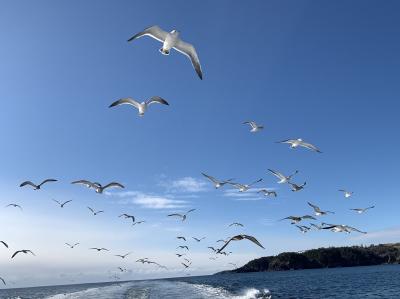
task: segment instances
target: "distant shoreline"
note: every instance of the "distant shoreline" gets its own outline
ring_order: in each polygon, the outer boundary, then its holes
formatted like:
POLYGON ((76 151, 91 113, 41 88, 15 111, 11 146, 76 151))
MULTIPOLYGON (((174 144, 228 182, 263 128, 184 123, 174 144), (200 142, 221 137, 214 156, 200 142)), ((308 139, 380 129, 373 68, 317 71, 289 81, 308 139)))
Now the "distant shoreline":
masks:
POLYGON ((303 252, 285 252, 275 256, 269 256, 256 259, 249 262, 243 266, 233 270, 229 270, 216 273, 216 275, 223 274, 258 272, 268 272, 313 269, 348 267, 367 266, 372 266, 388 264, 400 264, 400 243, 391 243, 389 244, 384 244, 365 246, 337 247, 322 248, 307 250, 303 252))

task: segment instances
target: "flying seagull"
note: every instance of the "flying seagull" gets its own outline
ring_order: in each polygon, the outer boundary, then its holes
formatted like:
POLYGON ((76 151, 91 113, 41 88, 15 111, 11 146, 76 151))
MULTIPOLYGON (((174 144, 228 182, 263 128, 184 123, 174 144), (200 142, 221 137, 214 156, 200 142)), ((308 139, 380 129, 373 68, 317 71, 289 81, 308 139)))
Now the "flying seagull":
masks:
POLYGON ((264 189, 259 190, 257 193, 263 193, 266 197, 269 196, 277 197, 277 192, 275 191, 264 189))
POLYGON ((121 271, 119 272, 125 272, 128 270, 126 268, 119 267, 117 268, 121 271))
POLYGON ((9 248, 8 244, 4 241, 0 241, 0 243, 1 243, 7 248, 9 248))
POLYGON ((17 204, 13 203, 6 205, 6 207, 10 207, 11 206, 17 208, 17 207, 22 211, 23 210, 21 206, 17 204))
POLYGON ((162 98, 158 96, 154 96, 149 99, 145 101, 141 102, 139 102, 129 97, 120 99, 112 103, 109 107, 110 108, 117 106, 126 104, 134 107, 138 110, 139 116, 144 116, 144 114, 147 110, 150 105, 156 103, 166 105, 170 105, 167 101, 162 98))
POLYGON ((206 238, 206 237, 199 238, 193 237, 192 237, 195 241, 199 242, 206 238))
POLYGON ((229 225, 229 227, 234 226, 239 226, 244 227, 244 225, 240 223, 236 222, 232 223, 229 225))
POLYGON ((233 180, 234 179, 230 179, 222 181, 219 180, 214 177, 211 176, 204 173, 201 174, 208 179, 213 183, 215 188, 217 189, 223 186, 233 180))
POLYGON ((101 211, 96 211, 90 207, 87 207, 93 214, 95 216, 99 214, 100 213, 104 213, 104 211, 100 210, 101 211))
POLYGON ((367 234, 367 232, 361 231, 353 227, 347 225, 343 225, 329 224, 323 223, 324 227, 321 228, 324 229, 328 229, 332 231, 333 232, 343 232, 350 233, 353 231, 355 231, 363 234, 367 234))
POLYGON ((76 246, 80 244, 81 243, 76 243, 72 245, 68 243, 64 243, 72 249, 76 246))
POLYGON ((68 203, 73 201, 71 200, 69 200, 62 203, 54 199, 52 199, 53 201, 60 205, 61 208, 65 208, 63 207, 68 203))
POLYGON ((187 217, 187 213, 188 215, 189 213, 194 211, 197 209, 190 209, 192 210, 188 210, 185 214, 180 214, 176 213, 167 215, 169 217, 180 217, 182 221, 185 221, 187 217))
POLYGON ((339 189, 338 191, 343 192, 345 198, 348 198, 352 196, 354 192, 348 191, 343 189, 339 189))
POLYGON ((218 249, 217 253, 221 253, 223 250, 223 249, 227 247, 231 241, 238 241, 246 239, 252 242, 262 248, 265 249, 258 240, 254 237, 249 235, 241 234, 242 235, 237 235, 232 237, 219 249, 218 249))
POLYGON ((14 258, 17 254, 22 253, 27 254, 29 253, 33 255, 34 257, 35 255, 32 251, 27 249, 22 249, 24 250, 19 250, 15 252, 14 253, 11 258, 14 258))
POLYGON ((175 254, 176 256, 180 258, 181 257, 185 255, 186 254, 177 254, 179 253, 175 254))
POLYGON ((119 217, 124 217, 124 219, 131 219, 134 224, 135 222, 135 217, 132 215, 130 215, 125 213, 123 214, 122 214, 118 217, 121 218, 119 217))
POLYGON ((191 265, 190 264, 186 265, 188 264, 182 263, 181 264, 186 268, 187 268, 191 265))
POLYGON ((318 216, 327 215, 328 213, 333 214, 335 213, 331 211, 323 211, 317 206, 309 202, 308 201, 308 205, 312 207, 314 210, 315 215, 318 216))
POLYGON ((178 236, 177 239, 180 239, 186 241, 186 238, 182 236, 178 236))
POLYGON ((304 189, 304 188, 306 184, 306 183, 305 181, 302 185, 298 185, 294 183, 288 182, 291 186, 291 190, 294 192, 300 191, 300 190, 304 189))
POLYGON ((312 144, 305 142, 301 139, 300 138, 298 139, 290 139, 277 142, 278 143, 284 143, 292 145, 290 147, 294 149, 295 148, 300 147, 298 146, 303 147, 312 150, 319 153, 322 153, 319 149, 312 144))
POLYGON ((104 248, 88 248, 91 250, 96 250, 97 252, 104 251, 110 251, 108 249, 104 248))
POLYGON ((202 79, 203 76, 199 59, 194 46, 188 43, 181 40, 179 36, 180 32, 176 30, 172 30, 171 32, 167 32, 160 28, 160 27, 156 25, 147 28, 141 32, 136 34, 129 39, 128 38, 128 42, 132 41, 143 36, 149 36, 164 44, 160 50, 161 53, 165 55, 169 55, 171 49, 173 48, 179 52, 187 56, 191 61, 194 68, 200 79, 202 79))
POLYGON ((141 221, 137 221, 132 224, 132 226, 140 224, 147 222, 143 220, 141 221))
POLYGON ((93 183, 87 180, 80 180, 70 183, 73 184, 78 184, 83 185, 89 188, 93 188, 97 194, 98 193, 101 194, 107 188, 116 187, 121 188, 125 188, 123 185, 117 182, 112 182, 104 186, 103 186, 99 183, 95 182, 93 183))
POLYGON ((244 124, 248 124, 251 128, 250 132, 253 133, 257 132, 263 129, 265 127, 261 125, 259 125, 255 122, 253 121, 246 121, 242 123, 244 124))
POLYGON ((117 257, 121 257, 119 258, 125 259, 126 257, 132 253, 133 252, 129 252, 123 255, 114 255, 117 257))
POLYGON ((180 249, 184 249, 189 250, 188 246, 183 246, 181 245, 176 248, 178 249, 179 248, 180 249))
POLYGON ((361 208, 354 208, 349 210, 352 210, 358 213, 359 214, 361 214, 367 211, 367 210, 375 208, 375 206, 369 206, 371 207, 361 208))
POLYGON ((302 226, 296 225, 297 229, 298 227, 299 229, 303 234, 308 232, 311 228, 306 226, 302 226))
POLYGON ((276 183, 283 184, 281 183, 286 183, 290 182, 291 178, 296 174, 298 173, 298 170, 297 170, 292 174, 288 176, 286 176, 279 172, 275 171, 271 169, 268 169, 268 171, 269 171, 279 179, 281 180, 276 183))
POLYGON ((310 219, 315 220, 317 219, 312 216, 308 215, 303 215, 305 216, 289 216, 282 219, 280 219, 280 221, 288 219, 291 220, 291 224, 295 224, 305 219, 310 219))
POLYGON ((248 191, 251 187, 252 186, 257 183, 261 182, 263 179, 261 178, 249 184, 244 184, 229 182, 229 184, 236 188, 240 192, 244 192, 248 191))
POLYGON ((35 184, 30 181, 26 181, 20 184, 20 187, 23 187, 29 185, 35 190, 38 190, 42 188, 40 187, 46 183, 51 182, 55 182, 58 180, 54 179, 47 179, 43 181, 38 185, 35 184))

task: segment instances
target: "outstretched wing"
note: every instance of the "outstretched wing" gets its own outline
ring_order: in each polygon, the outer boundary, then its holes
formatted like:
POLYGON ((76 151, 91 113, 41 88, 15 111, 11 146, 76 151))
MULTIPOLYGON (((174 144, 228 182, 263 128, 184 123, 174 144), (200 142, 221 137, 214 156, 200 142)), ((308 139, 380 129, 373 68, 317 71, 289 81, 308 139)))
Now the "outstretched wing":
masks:
POLYGON ((22 183, 21 182, 20 187, 25 187, 23 186, 29 185, 35 188, 39 187, 30 181, 26 181, 22 183))
POLYGON ((194 68, 200 79, 202 79, 203 76, 201 67, 199 59, 196 51, 193 45, 192 45, 181 40, 180 39, 174 47, 175 49, 188 57, 191 61, 194 68))
POLYGON ((265 249, 261 243, 254 237, 249 235, 242 235, 243 238, 247 239, 252 242, 259 246, 260 247, 264 249, 265 249))
POLYGON ((131 98, 122 98, 112 103, 109 107, 110 108, 121 105, 125 104, 133 106, 137 109, 139 109, 140 103, 135 100, 131 98))
POLYGON ((129 38, 128 41, 129 42, 133 41, 135 39, 145 36, 149 36, 161 42, 164 42, 168 33, 160 28, 159 26, 155 25, 150 27, 149 27, 129 38))
POLYGON ((117 182, 112 182, 108 184, 103 187, 103 190, 107 188, 116 187, 121 188, 125 188, 123 185, 117 182))
POLYGON ((146 101, 146 104, 149 105, 156 103, 162 104, 165 105, 169 105, 169 103, 164 99, 158 96, 154 96, 152 97, 146 101))
POLYGON ((309 202, 308 201, 308 205, 312 207, 316 212, 320 212, 321 211, 319 207, 309 202))
POLYGON ((274 175, 280 179, 286 179, 286 177, 282 174, 271 169, 268 169, 268 171, 269 171, 274 175))
POLYGON ((55 182, 58 180, 54 179, 45 179, 44 181, 39 184, 39 186, 41 186, 46 183, 51 182, 55 182))
POLYGON ((319 153, 322 153, 317 147, 309 143, 303 142, 301 142, 300 145, 311 150, 315 151, 319 153))
POLYGON ((215 178, 211 176, 204 173, 201 173, 202 175, 214 183, 217 184, 220 182, 215 178))

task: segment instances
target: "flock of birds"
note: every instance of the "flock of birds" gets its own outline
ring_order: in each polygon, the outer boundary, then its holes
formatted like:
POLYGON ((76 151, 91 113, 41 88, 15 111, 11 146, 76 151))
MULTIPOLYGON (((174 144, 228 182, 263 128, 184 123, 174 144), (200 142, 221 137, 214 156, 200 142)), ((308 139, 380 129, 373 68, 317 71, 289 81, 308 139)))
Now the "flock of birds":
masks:
MULTIPOLYGON (((144 36, 148 36, 162 43, 160 51, 163 55, 169 55, 171 49, 175 49, 189 58, 199 78, 203 80, 203 74, 200 62, 194 46, 180 39, 180 32, 176 30, 169 32, 165 31, 158 26, 151 26, 128 39, 128 43, 144 36)), ((298 225, 304 221, 316 221, 318 217, 324 216, 335 212, 323 210, 315 204, 308 202, 315 215, 289 216, 280 220, 288 220, 299 229, 301 233, 306 233, 313 228, 317 230, 330 230, 334 232, 342 232, 349 233, 353 232, 366 233, 348 225, 338 224, 331 224, 323 222, 319 224, 298 225)), ((207 246, 214 255, 208 258, 215 261, 220 255, 229 256, 232 251, 225 251, 231 242, 247 240, 264 249, 263 245, 253 236, 245 234, 238 234, 227 238, 216 240, 217 245, 222 242, 221 246, 207 246)), ((138 101, 132 98, 122 98, 112 103, 110 108, 122 105, 130 105, 137 109, 139 116, 143 117, 151 104, 170 105, 166 100, 158 96, 154 96, 144 101, 138 101)), ((221 180, 205 173, 201 173, 217 190, 225 186, 230 186, 240 192, 247 192, 257 184, 264 180, 260 178, 250 183, 237 183, 233 178, 221 180)), ((297 170, 290 175, 286 175, 276 170, 268 169, 269 173, 279 179, 277 184, 288 184, 293 192, 298 192, 306 187, 306 182, 299 184, 293 182, 293 178, 298 172, 297 170)), ((105 185, 83 179, 71 182, 71 184, 83 186, 93 190, 100 195, 108 188, 125 188, 121 183, 111 182, 105 185)), ((280 141, 277 143, 289 144, 292 149, 301 147, 319 153, 323 153, 314 145, 299 138, 280 141)), ((181 265, 186 269, 192 265, 192 261, 187 254, 190 249, 188 245, 178 245, 176 249, 181 250, 174 254, 181 259, 181 265), (184 249, 185 253, 180 251, 184 249)), ((41 190, 45 184, 56 182, 58 180, 50 178, 45 180, 38 184, 28 181, 21 183, 19 187, 30 187, 34 190, 41 190)), ((183 213, 173 213, 166 216, 176 218, 183 222, 187 220, 188 216, 197 209, 191 209, 183 213)), ((252 121, 246 121, 242 124, 248 125, 252 134, 263 130, 264 126, 252 121)), ((134 215, 124 213, 117 217, 131 221, 132 225, 144 224, 145 220, 137 221, 134 215)), ((259 188, 256 192, 275 199, 278 195, 276 191, 268 188, 259 188)), ((146 257, 135 260, 137 263, 152 264, 167 270, 167 267, 146 257)), ((36 255, 31 249, 18 249, 11 256, 11 260, 21 254, 36 255)), ((102 210, 97 210, 91 207, 86 207, 94 217, 105 212, 102 210)), ((98 252, 109 252, 109 248, 99 247, 91 247, 90 250, 98 252)), ((360 214, 375 207, 371 206, 363 208, 350 209, 360 214)), ((52 199, 61 208, 65 208, 72 200, 62 202, 52 199)), ((340 188, 345 198, 350 198, 354 193, 340 188)), ((113 255, 124 260, 133 253, 129 253, 113 255)), ((70 243, 64 245, 72 249, 80 245, 80 242, 70 243)), ((176 239, 187 244, 188 238, 184 236, 177 236, 176 239)), ((228 227, 244 227, 243 223, 233 222, 228 227)), ((192 237, 191 239, 198 243, 203 241, 206 237, 192 237)), ((19 204, 11 203, 5 206, 23 209, 19 204)), ((126 268, 118 267, 119 272, 127 272, 126 268)), ((5 248, 9 248, 8 244, 4 241, 0 241, 5 248)), ((5 286, 6 281, 0 277, 5 286)), ((228 264, 237 267, 235 263, 228 264)))

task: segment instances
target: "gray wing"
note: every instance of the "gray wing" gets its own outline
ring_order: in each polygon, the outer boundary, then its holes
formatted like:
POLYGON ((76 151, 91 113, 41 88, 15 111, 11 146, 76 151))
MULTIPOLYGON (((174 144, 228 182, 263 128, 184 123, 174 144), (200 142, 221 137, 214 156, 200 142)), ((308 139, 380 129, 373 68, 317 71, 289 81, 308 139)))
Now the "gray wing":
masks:
POLYGON ((108 184, 103 187, 103 189, 110 188, 110 187, 114 187, 125 188, 123 185, 117 182, 112 182, 108 184))
POLYGON ((35 188, 37 188, 37 185, 36 185, 30 181, 26 181, 22 183, 21 182, 20 187, 25 187, 23 186, 29 185, 35 188))
POLYGON ((204 173, 201 173, 203 176, 207 178, 214 183, 217 183, 215 184, 219 183, 218 180, 211 176, 204 173))
POLYGON ((154 103, 157 103, 167 105, 169 105, 169 103, 165 100, 162 98, 158 96, 154 96, 152 97, 145 102, 147 103, 145 104, 150 105, 154 103))
POLYGON ((38 185, 41 186, 46 183, 51 182, 55 182, 58 180, 54 179, 47 179, 45 180, 38 185))
POLYGON ((316 212, 321 212, 320 208, 317 206, 309 202, 308 201, 308 205, 312 207, 316 212))
POLYGON ((145 36, 149 36, 163 43, 165 40, 168 33, 160 28, 159 26, 156 25, 149 27, 144 30, 143 31, 136 34, 127 40, 130 42, 134 40, 135 39, 145 36))
POLYGON ((272 169, 268 169, 268 171, 269 171, 274 175, 280 179, 286 179, 286 177, 280 173, 273 170, 272 169))
POLYGON ((242 235, 244 238, 249 240, 262 248, 265 249, 262 245, 255 237, 247 235, 242 235))
POLYGON ((200 79, 202 79, 203 76, 199 59, 195 49, 194 46, 181 40, 178 40, 178 41, 174 47, 175 49, 188 57, 191 61, 194 68, 200 79))
POLYGON ((125 104, 134 106, 135 108, 139 109, 139 105, 141 105, 137 101, 131 98, 122 98, 112 103, 109 107, 110 108, 121 105, 125 104))
POLYGON ((79 181, 74 181, 70 183, 73 184, 79 184, 84 185, 88 187, 93 187, 94 184, 92 182, 85 180, 77 180, 79 181))
POLYGON ((309 143, 303 142, 301 143, 300 144, 300 145, 311 150, 315 151, 319 153, 322 153, 317 147, 309 143))
POLYGON ((297 140, 292 139, 289 139, 280 141, 276 142, 278 143, 289 143, 290 144, 296 141, 297 140))

